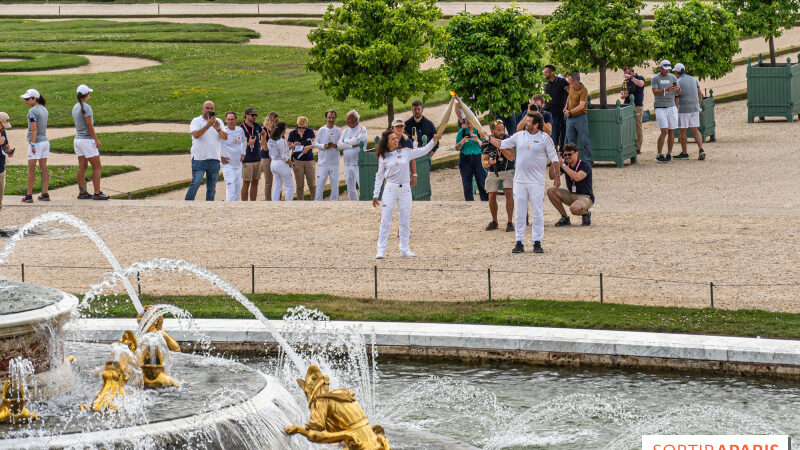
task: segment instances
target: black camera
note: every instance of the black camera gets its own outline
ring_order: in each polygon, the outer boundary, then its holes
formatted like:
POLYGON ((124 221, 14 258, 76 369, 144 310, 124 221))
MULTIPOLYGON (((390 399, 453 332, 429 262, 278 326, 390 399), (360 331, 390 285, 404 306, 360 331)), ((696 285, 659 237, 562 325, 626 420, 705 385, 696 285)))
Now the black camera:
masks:
POLYGON ((496 162, 490 165, 490 169, 497 176, 499 176, 499 167, 500 163, 499 159, 500 155, 497 148, 489 142, 485 141, 481 146, 483 153, 488 154, 488 160, 494 159, 496 162))
POLYGON ((210 111, 209 113, 209 117, 215 117, 215 111, 210 111))
POLYGON ((539 112, 541 111, 541 106, 535 103, 531 103, 533 104, 530 104, 530 111, 539 112))

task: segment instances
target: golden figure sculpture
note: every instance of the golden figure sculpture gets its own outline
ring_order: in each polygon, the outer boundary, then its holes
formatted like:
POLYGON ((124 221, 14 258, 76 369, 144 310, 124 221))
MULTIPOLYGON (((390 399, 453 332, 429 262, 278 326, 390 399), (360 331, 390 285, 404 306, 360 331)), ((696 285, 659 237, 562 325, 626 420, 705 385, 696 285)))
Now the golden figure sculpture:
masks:
MULTIPOLYGON (((163 355, 159 348, 152 347, 140 352, 138 362, 142 371, 144 388, 178 387, 177 383, 166 373, 163 362, 163 355)), ((125 343, 134 354, 138 349, 138 344, 134 331, 128 330, 124 334, 120 342, 125 343)), ((166 338, 172 339, 172 343, 178 344, 162 330, 162 336, 164 336, 169 348, 169 342, 166 338)), ((154 328, 155 322, 148 332, 158 331, 158 328, 154 328)), ((158 319, 163 323, 163 317, 158 319)), ((147 309, 150 305, 144 308, 147 309)), ((141 315, 138 319, 141 320, 141 315)))
MULTIPOLYGON (((100 391, 95 397, 90 408, 94 411, 109 410, 117 410, 116 401, 121 397, 127 395, 124 390, 125 385, 128 380, 126 368, 118 361, 110 360, 105 363, 103 374, 102 372, 103 385, 100 391)), ((88 405, 81 405, 80 410, 88 409, 88 405)))
POLYGON ((0 405, 0 423, 11 423, 28 422, 38 420, 38 416, 27 409, 25 405, 27 400, 26 399, 23 386, 12 386, 12 381, 8 380, 4 382, 2 393, 2 402, 0 405))
POLYGON ((301 434, 313 443, 333 443, 340 442, 345 444, 349 450, 392 450, 382 427, 378 425, 371 427, 367 418, 360 404, 355 401, 354 392, 343 389, 329 390, 329 378, 321 373, 320 369, 315 364, 308 368, 305 380, 298 378, 297 382, 303 390, 307 398, 310 411, 310 421, 303 427, 296 425, 287 426, 285 430, 288 435, 301 434))
MULTIPOLYGON (((180 346, 175 339, 170 336, 169 334, 162 330, 164 321, 164 316, 159 316, 150 326, 145 332, 147 333, 156 331, 160 331, 165 340, 170 351, 179 352, 181 351, 180 346)), ((145 313, 155 305, 145 305, 143 308, 143 312, 145 313)), ((137 323, 140 324, 143 318, 143 315, 137 315, 137 323)))

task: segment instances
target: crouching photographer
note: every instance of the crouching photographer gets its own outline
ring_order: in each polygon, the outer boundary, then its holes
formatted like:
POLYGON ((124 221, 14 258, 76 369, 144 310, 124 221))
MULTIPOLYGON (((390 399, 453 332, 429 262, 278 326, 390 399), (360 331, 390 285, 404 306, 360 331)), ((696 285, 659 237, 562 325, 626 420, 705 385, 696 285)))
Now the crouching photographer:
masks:
MULTIPOLYGON (((590 209, 593 205, 595 200, 592 187, 592 169, 590 163, 578 159, 578 153, 576 144, 565 144, 563 152, 563 158, 559 157, 560 172, 565 175, 567 189, 552 187, 547 190, 547 194, 552 204, 561 215, 560 220, 554 225, 558 227, 570 225, 570 219, 563 205, 567 205, 573 215, 582 216, 582 226, 589 226, 591 222, 591 214, 590 209)), ((551 180, 555 178, 551 173, 551 180)))
MULTIPOLYGON (((497 214, 498 210, 497 195, 501 181, 502 182, 506 203, 507 219, 506 232, 514 231, 513 217, 514 209, 513 193, 514 163, 514 149, 499 149, 487 141, 482 144, 482 154, 481 158, 483 167, 488 169, 485 184, 485 189, 489 197, 489 204, 492 220, 485 229, 488 231, 498 229, 497 214)), ((495 120, 491 125, 492 136, 500 140, 506 139, 504 124, 501 120, 495 120)))

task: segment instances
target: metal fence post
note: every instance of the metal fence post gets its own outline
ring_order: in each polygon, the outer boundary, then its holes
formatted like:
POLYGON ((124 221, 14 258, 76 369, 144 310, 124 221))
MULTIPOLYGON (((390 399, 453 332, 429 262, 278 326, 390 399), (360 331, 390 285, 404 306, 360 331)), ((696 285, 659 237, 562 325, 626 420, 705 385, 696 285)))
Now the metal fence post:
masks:
POLYGON ((255 268, 254 264, 251 264, 251 293, 254 294, 255 292, 255 268))
POLYGON ((488 298, 491 302, 492 298, 492 293, 491 274, 491 269, 487 267, 488 290, 488 298))
POLYGON ((25 282, 25 272, 24 263, 21 263, 21 281, 24 282, 25 282))
POLYGON ((711 307, 714 308, 714 283, 712 282, 710 282, 710 295, 711 307))
POLYGON ((602 271, 599 275, 600 287, 600 302, 603 303, 604 301, 604 293, 603 280, 603 276, 602 271))
POLYGON ((377 301, 378 297, 378 279, 377 277, 378 269, 376 264, 374 267, 374 297, 377 301))
POLYGON ((138 294, 141 295, 141 289, 140 276, 140 272, 137 271, 137 280, 138 294))

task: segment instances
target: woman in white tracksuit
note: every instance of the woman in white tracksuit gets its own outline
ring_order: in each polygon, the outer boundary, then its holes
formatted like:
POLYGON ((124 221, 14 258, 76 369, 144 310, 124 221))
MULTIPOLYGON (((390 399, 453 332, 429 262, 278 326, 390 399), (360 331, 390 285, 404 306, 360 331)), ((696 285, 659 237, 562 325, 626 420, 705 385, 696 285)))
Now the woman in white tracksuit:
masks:
POLYGON ((384 257, 393 215, 394 208, 396 203, 398 210, 401 257, 412 257, 416 255, 409 250, 409 239, 410 231, 409 227, 412 198, 410 184, 409 162, 429 153, 439 140, 441 136, 437 135, 421 149, 409 149, 400 147, 397 135, 391 129, 383 133, 377 149, 379 163, 377 171, 373 196, 373 207, 382 206, 381 213, 381 220, 377 245, 376 260, 384 257), (384 179, 387 185, 384 189, 382 205, 378 198, 384 179))
POLYGON ((285 122, 279 122, 270 133, 270 137, 267 144, 269 153, 271 159, 270 168, 273 175, 272 201, 279 201, 282 187, 284 188, 285 201, 289 201, 293 200, 294 190, 294 183, 292 178, 291 159, 291 153, 288 144, 284 138, 286 127, 285 122))

